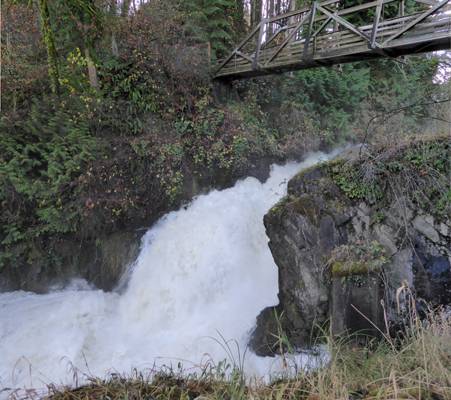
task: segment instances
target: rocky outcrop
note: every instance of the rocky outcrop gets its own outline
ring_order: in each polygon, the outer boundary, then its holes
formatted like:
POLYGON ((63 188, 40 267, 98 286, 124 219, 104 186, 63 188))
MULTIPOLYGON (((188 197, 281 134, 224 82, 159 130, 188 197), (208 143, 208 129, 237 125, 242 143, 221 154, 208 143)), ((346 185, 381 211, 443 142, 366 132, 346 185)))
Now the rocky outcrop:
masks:
POLYGON ((356 321, 359 317, 363 322, 353 330, 371 328, 382 323, 380 301, 382 295, 390 322, 396 324, 397 317, 396 288, 407 282, 422 305, 451 304, 451 221, 442 216, 427 213, 406 198, 399 198, 381 208, 375 200, 365 201, 348 198, 330 178, 330 164, 322 164, 300 173, 289 182, 287 196, 265 216, 264 222, 269 240, 269 246, 279 270, 279 304, 275 307, 279 322, 274 318, 274 308, 265 309, 257 319, 258 325, 251 339, 251 348, 259 355, 269 355, 280 350, 273 345, 280 345, 276 336, 284 333, 296 347, 308 342, 331 317, 335 333, 345 330, 349 321, 356 321), (383 273, 374 275, 365 272, 341 278, 333 277, 326 263, 332 251, 338 247, 362 242, 377 243, 377 248, 386 251, 387 259, 392 261, 383 267, 383 273), (350 303, 361 312, 349 311, 350 303), (352 300, 343 303, 345 294, 352 300), (375 282, 381 275, 383 283, 375 282), (375 299, 368 303, 370 297, 375 299), (348 289, 339 286, 347 285, 348 289))
POLYGON ((51 242, 42 249, 36 245, 29 255, 29 262, 21 262, 15 268, 0 269, 0 293, 19 289, 39 293, 44 293, 56 288, 63 288, 75 278, 82 278, 97 288, 107 291, 112 290, 117 284, 120 278, 127 269, 136 259, 139 253, 141 237, 145 231, 124 230, 112 234, 96 244, 90 241, 79 243, 69 236, 51 242))

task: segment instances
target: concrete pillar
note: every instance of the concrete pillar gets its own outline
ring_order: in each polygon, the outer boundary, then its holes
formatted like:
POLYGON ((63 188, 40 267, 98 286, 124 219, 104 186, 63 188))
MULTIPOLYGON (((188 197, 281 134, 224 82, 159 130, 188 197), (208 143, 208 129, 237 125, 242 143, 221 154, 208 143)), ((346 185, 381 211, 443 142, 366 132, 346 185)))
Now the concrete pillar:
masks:
POLYGON ((380 279, 377 274, 371 274, 367 275, 358 275, 346 277, 334 277, 332 289, 332 307, 331 311, 332 325, 332 331, 333 335, 341 335, 358 334, 363 336, 380 337, 381 335, 377 328, 384 332, 383 323, 383 310, 380 302, 383 298, 383 291, 380 279))
POLYGON ((231 101, 235 101, 240 102, 239 96, 233 81, 224 79, 217 78, 213 80, 214 88, 213 93, 216 104, 225 104, 231 101))

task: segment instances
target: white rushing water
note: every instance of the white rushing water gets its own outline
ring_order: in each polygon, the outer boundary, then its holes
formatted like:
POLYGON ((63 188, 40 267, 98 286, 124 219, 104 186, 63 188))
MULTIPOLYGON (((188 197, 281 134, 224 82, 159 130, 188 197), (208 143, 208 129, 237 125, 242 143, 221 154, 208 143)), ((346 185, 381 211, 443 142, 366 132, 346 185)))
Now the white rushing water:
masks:
MULTIPOLYGON (((319 152, 303 163, 290 163, 284 166, 273 166, 270 178, 264 185, 252 177, 238 182, 235 187, 196 198, 187 208, 168 214, 143 236, 140 256, 132 271, 128 286, 123 293, 106 293, 92 289, 83 281, 75 281, 71 287, 44 296, 20 291, 0 295, 0 388, 42 388, 49 384, 74 384, 72 365, 78 369, 80 379, 84 373, 104 378, 108 372, 131 373, 132 368, 141 369, 150 368, 154 365, 177 365, 180 360, 187 369, 205 362, 210 357, 217 363, 227 357, 226 352, 212 337, 222 342, 221 335, 227 340, 236 339, 243 354, 250 333, 256 322, 256 317, 263 308, 278 304, 278 271, 267 245, 268 241, 262 221, 264 215, 286 190, 282 182, 300 170, 329 157, 319 152)), ((277 366, 273 358, 260 358, 248 352, 245 359, 245 371, 248 376, 266 374, 277 366)))

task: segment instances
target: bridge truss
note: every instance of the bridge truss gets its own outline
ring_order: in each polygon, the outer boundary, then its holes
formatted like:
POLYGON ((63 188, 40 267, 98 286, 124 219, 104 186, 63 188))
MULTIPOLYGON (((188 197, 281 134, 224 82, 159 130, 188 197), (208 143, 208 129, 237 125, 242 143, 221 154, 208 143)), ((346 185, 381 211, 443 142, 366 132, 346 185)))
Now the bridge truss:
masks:
POLYGON ((215 68, 214 78, 227 80, 240 79, 264 75, 283 74, 298 70, 361 61, 366 61, 389 57, 394 58, 405 55, 442 50, 449 50, 451 46, 451 0, 414 0, 423 10, 406 15, 404 0, 379 0, 340 10, 340 0, 326 0, 321 2, 314 2, 311 6, 263 20, 251 32, 225 59, 218 60, 213 63, 215 68), (355 13, 366 13, 371 21, 361 25, 354 24, 349 21, 355 13), (384 19, 384 7, 397 2, 397 17, 384 19))

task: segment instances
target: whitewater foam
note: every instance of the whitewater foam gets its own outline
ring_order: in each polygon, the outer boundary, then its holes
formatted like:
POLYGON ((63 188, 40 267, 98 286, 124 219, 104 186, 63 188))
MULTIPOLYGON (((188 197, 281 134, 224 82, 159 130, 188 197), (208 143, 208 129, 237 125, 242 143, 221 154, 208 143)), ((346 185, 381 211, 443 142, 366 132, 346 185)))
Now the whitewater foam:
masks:
MULTIPOLYGON (((228 356, 217 340, 236 340, 243 355, 248 337, 256 322, 256 317, 264 308, 278 303, 278 273, 267 244, 268 240, 262 221, 264 214, 278 201, 285 191, 284 180, 303 169, 329 157, 319 152, 302 163, 289 163, 284 166, 272 166, 271 176, 264 185, 252 177, 240 181, 232 188, 198 197, 187 207, 165 216, 143 236, 140 255, 132 270, 125 290, 108 293, 91 289, 87 283, 79 280, 63 291, 59 287, 51 294, 39 295, 19 291, 0 295, 0 388, 42 388, 49 384, 75 384, 73 377, 74 368, 79 371, 80 379, 85 374, 103 377, 112 370, 129 373, 135 368, 140 369, 182 362, 187 369, 211 357, 217 363, 228 356)), ((248 352, 245 361, 246 375, 265 375, 279 367, 273 358, 262 358, 248 352)), ((231 345, 235 359, 240 359, 235 346, 231 345)))

